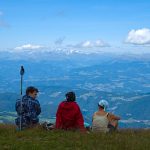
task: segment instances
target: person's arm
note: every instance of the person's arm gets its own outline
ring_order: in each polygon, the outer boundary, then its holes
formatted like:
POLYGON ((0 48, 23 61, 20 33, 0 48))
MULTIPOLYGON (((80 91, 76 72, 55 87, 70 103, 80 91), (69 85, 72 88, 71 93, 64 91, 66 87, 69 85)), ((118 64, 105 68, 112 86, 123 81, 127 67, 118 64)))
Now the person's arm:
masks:
POLYGON ((95 112, 92 117, 92 123, 94 118, 94 117, 96 114, 96 112, 95 112))
POLYGON ((93 122, 94 114, 92 117, 92 124, 93 122))
POLYGON ((35 109, 36 109, 36 113, 38 116, 41 112, 41 109, 39 101, 36 100, 35 109))
POLYGON ((61 103, 58 107, 56 115, 56 123, 55 127, 58 129, 60 129, 62 125, 61 114, 61 103))
POLYGON ((39 102, 38 101, 36 108, 36 113, 38 116, 41 112, 41 107, 39 102))
POLYGON ((121 118, 120 117, 110 113, 108 114, 108 118, 110 121, 115 120, 120 120, 121 118))
POLYGON ((78 105, 77 106, 77 117, 76 115, 77 122, 77 126, 81 131, 85 131, 84 124, 84 120, 80 109, 78 105))

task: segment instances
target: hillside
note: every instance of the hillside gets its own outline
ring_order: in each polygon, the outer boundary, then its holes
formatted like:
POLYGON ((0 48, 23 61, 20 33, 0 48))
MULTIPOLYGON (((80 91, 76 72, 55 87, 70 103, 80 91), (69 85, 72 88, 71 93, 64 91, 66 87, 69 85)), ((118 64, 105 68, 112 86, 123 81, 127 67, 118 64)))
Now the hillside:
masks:
POLYGON ((122 130, 112 134, 108 134, 88 133, 83 133, 67 131, 46 131, 40 128, 33 129, 21 131, 16 131, 15 127, 13 126, 0 124, 0 149, 5 150, 28 150, 26 149, 35 150, 49 150, 47 149, 56 150, 101 150, 99 149, 108 150, 127 150, 125 149, 132 150, 148 150, 150 147, 150 141, 149 143, 150 135, 150 130, 122 130))

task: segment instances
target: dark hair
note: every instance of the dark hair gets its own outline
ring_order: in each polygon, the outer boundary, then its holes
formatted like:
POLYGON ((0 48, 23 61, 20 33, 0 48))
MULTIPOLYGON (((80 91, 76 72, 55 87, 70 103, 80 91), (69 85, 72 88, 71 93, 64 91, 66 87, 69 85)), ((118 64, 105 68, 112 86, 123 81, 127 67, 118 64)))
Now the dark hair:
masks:
POLYGON ((70 92, 66 93, 65 97, 66 95, 66 100, 70 102, 71 101, 72 102, 76 100, 76 97, 74 92, 70 92))
POLYGON ((102 109, 104 109, 104 106, 102 106, 98 104, 98 107, 102 109))
POLYGON ((28 86, 30 87, 27 87, 26 91, 26 95, 30 94, 28 93, 33 93, 35 91, 38 93, 39 92, 38 89, 32 86, 28 86))

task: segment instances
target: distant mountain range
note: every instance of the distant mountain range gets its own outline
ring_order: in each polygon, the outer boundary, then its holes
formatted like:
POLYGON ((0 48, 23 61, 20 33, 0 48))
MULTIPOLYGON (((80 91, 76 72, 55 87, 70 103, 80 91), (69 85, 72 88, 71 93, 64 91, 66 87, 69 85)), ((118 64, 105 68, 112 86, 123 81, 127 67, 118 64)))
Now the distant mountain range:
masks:
POLYGON ((120 123, 121 127, 143 127, 145 128, 150 127, 150 77, 150 55, 146 54, 141 55, 121 54, 120 55, 108 53, 94 53, 86 54, 79 52, 70 52, 65 50, 61 51, 34 52, 30 51, 24 52, 0 52, 0 122, 13 122, 16 115, 14 108, 15 100, 19 97, 20 91, 20 66, 23 65, 25 69, 25 73, 23 83, 23 89, 24 93, 27 86, 33 85, 38 87, 40 91, 39 98, 42 108, 41 120, 48 120, 54 117, 59 103, 65 98, 64 96, 66 92, 74 90, 77 96, 77 101, 80 106, 86 122, 91 123, 92 114, 97 110, 97 104, 100 99, 106 99, 109 103, 109 111, 121 116, 122 118, 120 123))
POLYGON ((45 49, 37 50, 32 50, 28 49, 30 50, 8 50, 0 51, 0 60, 26 60, 30 59, 35 60, 60 60, 67 59, 68 57, 76 60, 82 57, 87 60, 87 58, 91 60, 101 58, 101 60, 105 60, 105 61, 111 58, 112 59, 116 58, 119 59, 125 59, 131 60, 135 59, 140 60, 149 60, 150 58, 150 53, 129 53, 119 52, 121 53, 105 52, 104 50, 100 51, 91 51, 79 50, 63 49, 43 50, 45 49))

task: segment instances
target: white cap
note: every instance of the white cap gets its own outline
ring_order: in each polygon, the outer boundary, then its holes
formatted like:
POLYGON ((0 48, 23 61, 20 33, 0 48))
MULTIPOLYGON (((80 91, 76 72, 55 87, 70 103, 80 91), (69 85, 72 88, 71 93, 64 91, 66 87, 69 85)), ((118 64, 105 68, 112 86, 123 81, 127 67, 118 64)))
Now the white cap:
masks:
POLYGON ((100 100, 98 104, 100 106, 104 107, 104 111, 105 110, 107 109, 109 104, 108 103, 106 100, 100 100))

